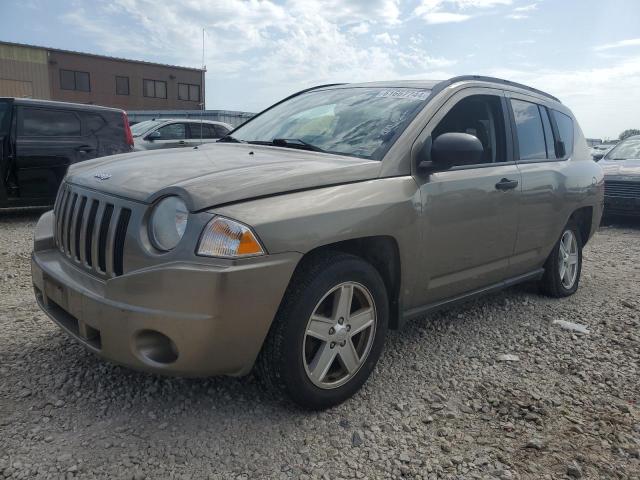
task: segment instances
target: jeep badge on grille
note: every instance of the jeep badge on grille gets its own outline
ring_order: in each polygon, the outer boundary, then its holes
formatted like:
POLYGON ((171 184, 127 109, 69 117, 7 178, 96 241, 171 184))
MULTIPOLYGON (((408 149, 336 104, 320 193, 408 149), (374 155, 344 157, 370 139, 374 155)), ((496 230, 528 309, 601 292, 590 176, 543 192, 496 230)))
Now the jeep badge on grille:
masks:
POLYGON ((111 178, 112 176, 112 175, 107 173, 101 172, 98 173, 94 175, 94 179, 95 178, 101 181, 107 180, 111 178))

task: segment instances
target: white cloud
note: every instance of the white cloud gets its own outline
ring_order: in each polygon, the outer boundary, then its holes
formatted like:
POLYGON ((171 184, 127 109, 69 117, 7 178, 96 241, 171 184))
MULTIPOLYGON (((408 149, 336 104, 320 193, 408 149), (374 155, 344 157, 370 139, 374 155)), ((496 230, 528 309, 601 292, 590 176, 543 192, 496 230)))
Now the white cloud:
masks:
POLYGON ((456 13, 446 12, 426 12, 420 16, 429 24, 457 23, 465 21, 472 17, 469 15, 456 13))
POLYGON ((387 45, 393 45, 397 44, 399 37, 398 35, 391 35, 387 32, 382 32, 384 33, 377 34, 373 36, 374 40, 378 43, 384 44, 387 45))
POLYGON ((63 16, 64 21, 76 31, 80 39, 82 34, 101 47, 102 51, 114 55, 189 66, 200 66, 202 50, 202 26, 206 28, 207 102, 209 108, 235 108, 232 102, 242 102, 242 108, 257 110, 296 90, 316 84, 345 81, 365 81, 397 78, 420 72, 422 76, 434 77, 429 72, 454 64, 451 60, 435 56, 418 45, 403 45, 396 29, 401 17, 398 0, 329 0, 321 2, 306 0, 287 0, 283 3, 267 0, 192 0, 168 3, 151 0, 114 0, 112 4, 94 4, 84 0, 87 8, 75 8, 63 16), (231 98, 227 92, 234 91, 238 83, 242 84, 242 98, 231 98))
POLYGON ((357 35, 361 35, 369 32, 370 31, 370 27, 368 23, 367 22, 363 22, 351 27, 350 27, 349 31, 357 35))
POLYGON ((594 47, 594 51, 602 51, 626 47, 636 46, 640 46, 640 38, 635 38, 633 39, 621 40, 621 41, 605 44, 594 47))
POLYGON ((640 91, 637 87, 640 76, 640 56, 635 56, 617 62, 608 66, 570 70, 504 69, 488 71, 488 74, 524 83, 540 89, 557 97, 573 111, 587 137, 617 137, 620 132, 627 128, 638 128, 637 105, 640 105, 640 91))
POLYGON ((538 4, 534 3, 534 4, 525 5, 523 6, 517 7, 513 9, 512 13, 506 15, 506 19, 507 18, 515 20, 520 20, 524 19, 529 18, 530 14, 536 10, 537 10, 538 4))
POLYGON ((429 24, 458 23, 471 19, 480 10, 485 10, 500 6, 510 5, 513 0, 422 0, 420 4, 415 8, 413 13, 424 20, 429 24))
POLYGON ((537 10, 538 4, 533 3, 535 4, 531 4, 514 8, 513 11, 516 12, 531 12, 537 10))

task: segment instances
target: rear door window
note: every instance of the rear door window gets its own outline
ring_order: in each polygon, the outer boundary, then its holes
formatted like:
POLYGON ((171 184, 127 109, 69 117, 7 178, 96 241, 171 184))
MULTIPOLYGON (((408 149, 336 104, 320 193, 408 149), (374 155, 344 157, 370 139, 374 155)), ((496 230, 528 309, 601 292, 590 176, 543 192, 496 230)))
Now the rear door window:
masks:
POLYGON ((547 159, 546 145, 541 116, 537 105, 529 102, 513 99, 511 101, 518 140, 519 156, 520 160, 547 159))
POLYGON ((556 110, 552 110, 554 118, 556 122, 559 136, 564 145, 565 152, 565 156, 571 155, 573 151, 574 137, 574 130, 573 123, 572 119, 568 116, 556 110))
POLYGON ((181 123, 174 123, 162 127, 157 130, 160 132, 162 140, 185 139, 186 137, 186 133, 185 124, 181 123))
POLYGON ((218 138, 214 129, 212 125, 209 124, 191 123, 190 122, 189 127, 192 139, 209 139, 218 138))
POLYGON ((22 109, 20 133, 26 137, 53 137, 57 136, 70 137, 81 136, 81 125, 79 117, 73 112, 54 109, 47 109, 24 107, 22 109))

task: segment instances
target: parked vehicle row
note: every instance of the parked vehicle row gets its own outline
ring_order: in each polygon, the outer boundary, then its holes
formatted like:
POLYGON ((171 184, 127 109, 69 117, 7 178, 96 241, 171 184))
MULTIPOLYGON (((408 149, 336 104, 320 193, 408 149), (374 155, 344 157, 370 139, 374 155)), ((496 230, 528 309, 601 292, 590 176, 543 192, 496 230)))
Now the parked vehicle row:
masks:
POLYGON ((256 366, 262 380, 303 407, 318 409, 337 404, 352 396, 369 377, 382 351, 387 331, 433 310, 524 281, 537 281, 546 294, 561 298, 575 293, 580 280, 582 249, 597 228, 602 212, 604 183, 602 167, 592 160, 580 127, 570 110, 553 96, 519 84, 493 78, 469 76, 442 81, 385 82, 321 86, 300 92, 274 105, 216 142, 199 148, 130 153, 71 165, 53 209, 42 216, 36 227, 32 268, 36 300, 53 321, 92 352, 133 368, 172 375, 245 375, 256 366))

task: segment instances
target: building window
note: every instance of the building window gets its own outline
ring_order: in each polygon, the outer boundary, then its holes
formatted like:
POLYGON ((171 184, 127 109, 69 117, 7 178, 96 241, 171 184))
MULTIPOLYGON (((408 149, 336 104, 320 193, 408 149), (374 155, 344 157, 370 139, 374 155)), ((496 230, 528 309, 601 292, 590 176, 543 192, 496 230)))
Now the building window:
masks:
POLYGON ((60 88, 66 90, 75 90, 89 92, 90 90, 90 77, 88 72, 67 70, 61 69, 60 72, 60 88))
POLYGON ((143 94, 145 97, 160 98, 167 99, 167 86, 165 81, 152 80, 148 79, 143 79, 143 94))
POLYGON ((119 95, 128 95, 130 94, 129 89, 129 78, 124 76, 116 76, 116 94, 119 95))
POLYGON ((198 102, 200 101, 200 87, 199 85, 179 83, 178 86, 178 99, 182 100, 198 102))

